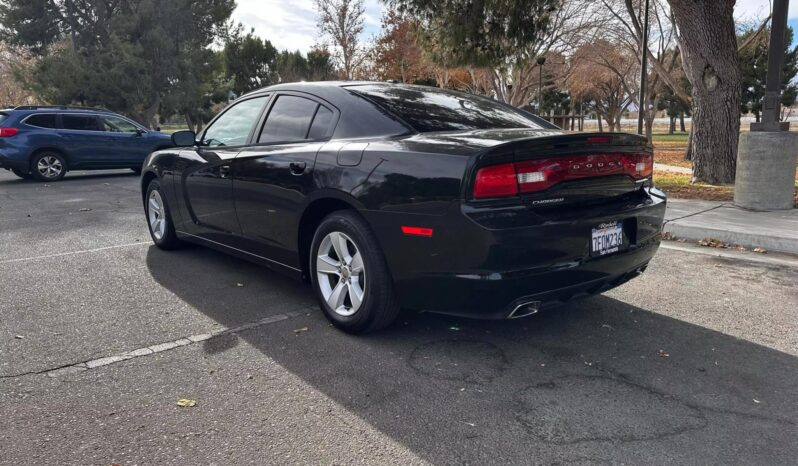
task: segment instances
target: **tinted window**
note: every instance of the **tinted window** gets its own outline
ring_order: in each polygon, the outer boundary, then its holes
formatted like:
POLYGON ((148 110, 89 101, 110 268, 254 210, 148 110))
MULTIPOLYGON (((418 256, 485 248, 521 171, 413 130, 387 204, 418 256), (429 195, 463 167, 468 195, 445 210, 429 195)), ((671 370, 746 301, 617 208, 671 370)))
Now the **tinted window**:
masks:
POLYGON ((223 146, 236 146, 246 144, 250 133, 254 125, 256 124, 262 108, 268 96, 263 96, 236 103, 217 119, 211 126, 207 128, 202 141, 203 145, 214 147, 223 146))
POLYGON ((347 87, 356 94, 367 98, 398 116, 417 131, 422 132, 489 129, 524 128, 542 128, 543 126, 524 113, 491 99, 447 90, 410 86, 384 85, 365 85, 347 87))
POLYGON ((104 116, 99 118, 103 127, 104 131, 111 132, 135 133, 140 129, 130 122, 124 119, 119 117, 109 116, 104 116))
POLYGON ((259 143, 300 141, 306 139, 310 125, 316 111, 318 104, 311 100, 296 96, 284 95, 278 97, 271 109, 259 138, 259 143))
POLYGON ((24 120, 25 124, 42 128, 56 128, 56 114, 39 114, 37 115, 33 115, 24 120))
POLYGON ((312 140, 324 138, 326 136, 331 124, 333 117, 333 112, 325 107, 323 106, 319 106, 308 133, 308 139, 312 140))
POLYGON ((79 115, 66 115, 62 115, 62 124, 64 129, 73 130, 96 131, 100 131, 100 129, 97 118, 93 116, 79 115))

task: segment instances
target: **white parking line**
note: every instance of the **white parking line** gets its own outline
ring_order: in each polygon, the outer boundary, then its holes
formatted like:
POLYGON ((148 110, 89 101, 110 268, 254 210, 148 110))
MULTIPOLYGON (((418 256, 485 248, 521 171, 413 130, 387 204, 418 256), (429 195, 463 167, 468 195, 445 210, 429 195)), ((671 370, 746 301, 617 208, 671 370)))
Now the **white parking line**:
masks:
POLYGON ((60 257, 79 254, 98 252, 113 249, 136 246, 149 245, 153 244, 149 241, 143 241, 141 242, 131 243, 111 246, 68 252, 46 255, 36 256, 21 258, 2 260, 0 260, 0 264, 14 263, 21 262, 45 259, 60 257))
POLYGON ((156 344, 122 353, 98 358, 57 368, 49 371, 37 372, 37 374, 44 374, 50 377, 56 377, 73 374, 123 361, 166 351, 204 341, 217 336, 239 332, 289 319, 298 316, 300 312, 289 312, 268 317, 258 321, 231 328, 223 328, 207 333, 192 335, 172 341, 156 344))

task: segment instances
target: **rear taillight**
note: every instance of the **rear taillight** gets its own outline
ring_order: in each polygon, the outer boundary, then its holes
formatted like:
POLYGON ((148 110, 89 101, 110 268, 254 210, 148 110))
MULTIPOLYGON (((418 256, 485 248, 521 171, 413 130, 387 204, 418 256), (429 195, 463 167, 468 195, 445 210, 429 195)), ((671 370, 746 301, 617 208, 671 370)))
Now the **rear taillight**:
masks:
POLYGON ((499 165, 486 167, 479 170, 477 173, 473 191, 473 196, 477 199, 501 197, 513 196, 518 194, 517 172, 513 163, 499 165))
POLYGON ((649 154, 595 154, 593 155, 570 156, 547 159, 533 160, 487 167, 479 170, 474 184, 473 197, 478 199, 513 196, 519 193, 530 193, 543 191, 561 182, 565 181, 605 176, 626 174, 637 180, 650 177, 653 171, 653 156, 649 154))
POLYGON ((20 131, 16 128, 9 127, 7 128, 0 128, 0 138, 5 138, 14 136, 20 131))

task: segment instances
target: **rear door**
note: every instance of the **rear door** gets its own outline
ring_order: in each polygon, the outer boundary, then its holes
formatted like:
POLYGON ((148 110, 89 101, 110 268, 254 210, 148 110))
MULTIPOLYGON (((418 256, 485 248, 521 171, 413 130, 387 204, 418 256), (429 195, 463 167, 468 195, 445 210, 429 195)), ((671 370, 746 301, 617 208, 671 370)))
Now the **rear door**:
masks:
POLYGON ((330 104, 307 93, 282 92, 276 95, 271 104, 257 137, 257 143, 242 150, 234 161, 234 186, 237 211, 246 247, 256 251, 261 256, 293 268, 299 268, 297 249, 297 237, 299 218, 306 201, 306 197, 313 188, 313 170, 317 152, 330 137, 340 112, 330 104))
POLYGON ((235 211, 232 186, 232 162, 235 157, 250 141, 269 96, 265 95, 237 101, 210 123, 201 136, 199 145, 193 148, 181 150, 175 168, 176 183, 180 190, 181 206, 181 215, 184 220, 183 227, 186 232, 223 244, 230 244, 233 236, 240 234, 241 230, 235 211))

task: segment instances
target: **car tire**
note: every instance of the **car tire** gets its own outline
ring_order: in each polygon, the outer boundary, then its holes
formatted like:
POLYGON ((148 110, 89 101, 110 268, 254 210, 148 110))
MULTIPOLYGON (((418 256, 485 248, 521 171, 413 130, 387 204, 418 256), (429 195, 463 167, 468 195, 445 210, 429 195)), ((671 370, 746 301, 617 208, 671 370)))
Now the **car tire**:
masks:
POLYGON ((317 228, 312 242, 309 267, 312 285, 324 314, 334 326, 349 333, 358 334, 379 330, 391 324, 399 314, 400 308, 394 289, 393 280, 381 249, 373 233, 365 221, 354 211, 337 211, 326 217, 317 228))
POLYGON ((17 169, 11 169, 11 170, 14 174, 20 178, 27 180, 31 179, 32 177, 31 173, 25 172, 21 170, 17 169))
POLYGON ((167 204, 165 195, 162 193, 160 184, 158 180, 152 180, 148 186, 146 192, 144 199, 144 209, 149 231, 152 239, 156 246, 164 250, 172 250, 178 248, 182 242, 177 238, 170 210, 167 204))
POLYGON ((33 178, 39 181, 57 181, 62 179, 65 175, 67 171, 67 165, 65 159, 59 153, 52 151, 43 151, 34 155, 31 161, 31 173, 33 178))

